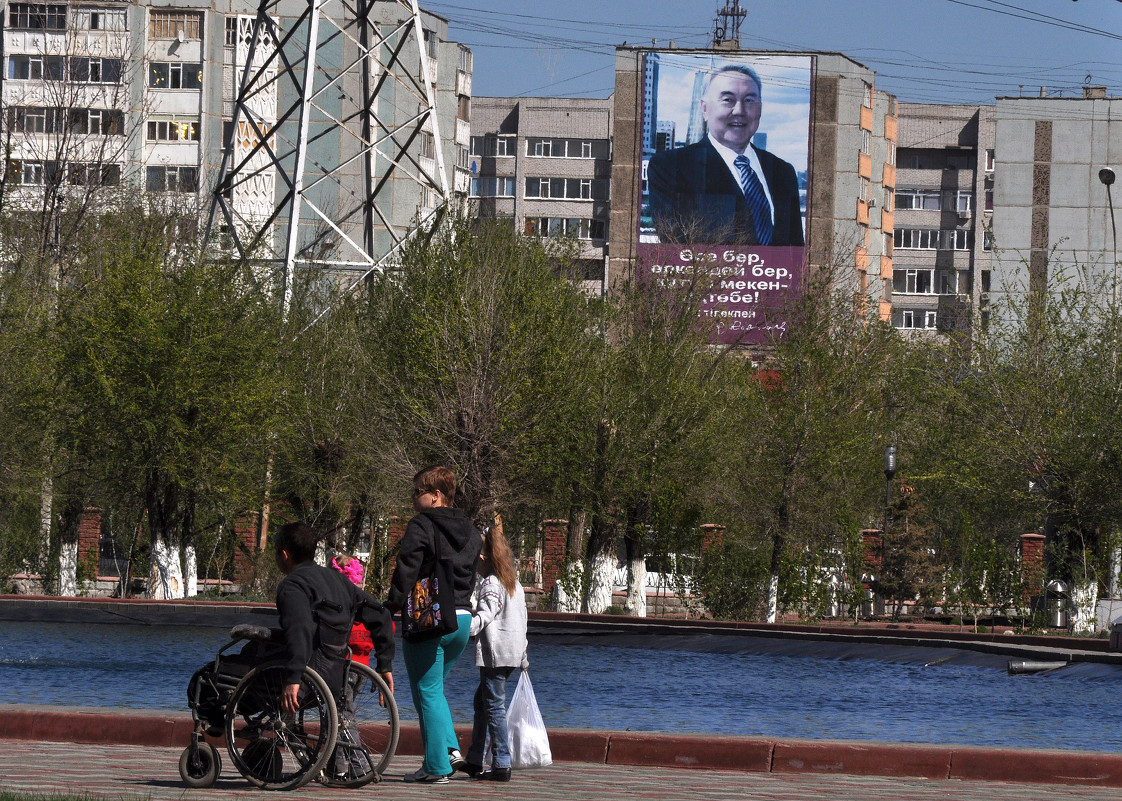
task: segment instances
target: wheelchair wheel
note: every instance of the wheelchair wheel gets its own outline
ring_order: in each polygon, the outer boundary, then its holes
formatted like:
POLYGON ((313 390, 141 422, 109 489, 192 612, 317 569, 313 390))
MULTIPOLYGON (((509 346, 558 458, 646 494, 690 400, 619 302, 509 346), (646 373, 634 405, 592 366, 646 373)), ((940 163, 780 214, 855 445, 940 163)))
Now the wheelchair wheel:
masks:
POLYGON ((399 713, 395 700, 382 676, 363 663, 350 662, 342 701, 336 704, 340 714, 339 731, 333 755, 324 768, 324 783, 333 787, 358 787, 379 779, 388 766, 396 751, 400 729, 399 713), (380 704, 380 698, 385 698, 385 707, 380 704))
POLYGON ((221 761, 218 751, 209 743, 203 741, 185 748, 180 757, 179 764, 179 769, 182 780, 189 788, 205 788, 213 785, 221 771, 221 761))
POLYGON ((226 742, 236 769, 251 783, 265 789, 281 790, 298 788, 318 776, 333 751, 337 734, 338 716, 332 694, 324 681, 314 670, 306 669, 301 680, 300 707, 295 714, 286 713, 281 706, 281 696, 285 683, 286 664, 278 661, 258 666, 249 671, 235 689, 226 710, 226 742))

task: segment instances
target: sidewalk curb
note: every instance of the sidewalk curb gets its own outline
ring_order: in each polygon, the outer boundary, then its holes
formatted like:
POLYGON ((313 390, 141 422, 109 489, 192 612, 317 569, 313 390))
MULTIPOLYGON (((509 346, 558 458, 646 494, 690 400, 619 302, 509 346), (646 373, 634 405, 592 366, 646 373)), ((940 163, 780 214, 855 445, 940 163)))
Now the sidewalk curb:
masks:
MULTIPOLYGON (((669 767, 772 773, 815 773, 1073 785, 1122 788, 1122 754, 844 741, 821 741, 587 730, 556 729, 549 732, 553 760, 622 766, 669 767)), ((146 711, 0 705, 0 739, 162 747, 187 746, 193 726, 188 715, 146 711)), ((397 754, 420 755, 422 751, 417 725, 403 725, 397 754)), ((471 737, 467 726, 457 729, 462 740, 471 737)))

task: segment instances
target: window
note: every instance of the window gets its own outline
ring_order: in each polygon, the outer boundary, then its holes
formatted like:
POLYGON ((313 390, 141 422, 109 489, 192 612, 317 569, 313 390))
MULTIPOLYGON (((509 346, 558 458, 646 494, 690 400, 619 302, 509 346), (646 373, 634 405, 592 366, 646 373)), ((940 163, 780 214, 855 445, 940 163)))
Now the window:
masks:
POLYGON ((939 294, 950 295, 954 295, 958 294, 958 270, 945 270, 938 273, 938 290, 939 294))
POLYGON ((124 130, 124 116, 123 111, 103 109, 73 109, 69 111, 70 132, 76 134, 109 135, 122 135, 124 130))
POLYGON ((585 240, 606 238, 606 227, 603 220, 575 218, 541 217, 526 217, 524 227, 524 233, 528 236, 570 236, 585 240))
POLYGON ((903 310, 901 317, 901 328, 907 329, 911 329, 915 327, 914 322, 914 312, 910 310, 903 310))
POLYGON ((27 3, 8 3, 8 28, 22 30, 65 31, 66 27, 67 11, 66 5, 27 3))
POLYGON ((943 232, 946 234, 951 234, 951 245, 954 250, 970 250, 973 245, 973 237, 972 232, 966 229, 956 229, 952 232, 943 232))
POLYGON ((593 200, 608 200, 608 179, 548 178, 531 177, 526 179, 525 198, 547 198, 593 200))
POLYGON ((984 210, 988 212, 992 212, 994 207, 994 191, 992 187, 984 189, 984 210))
POLYGON ((127 27, 127 20, 124 8, 99 8, 77 7, 74 12, 75 18, 75 26, 80 30, 88 30, 125 31, 127 27))
POLYGON ((157 167, 149 166, 146 171, 146 189, 151 192, 175 192, 184 193, 195 192, 197 187, 197 167, 189 166, 161 166, 157 167))
POLYGON ((56 129, 55 121, 56 117, 55 110, 38 107, 8 107, 6 111, 6 121, 10 131, 18 133, 53 133, 56 129))
POLYGON ((123 68, 123 63, 121 59, 83 58, 70 58, 70 79, 77 83, 120 84, 123 68))
POLYGON ((459 61, 458 68, 460 72, 471 73, 473 66, 473 55, 471 50, 462 46, 459 49, 459 61))
POLYGON ((893 274, 893 291, 902 294, 931 294, 933 290, 933 270, 927 269, 905 269, 895 268, 893 274))
POLYGON ((994 249, 993 244, 993 236, 991 232, 987 230, 983 232, 983 250, 987 251, 991 251, 994 249))
POLYGON ((494 155, 498 157, 510 157, 515 155, 515 136, 497 136, 494 140, 495 150, 494 155))
POLYGON ((937 326, 937 311, 924 311, 924 329, 935 329, 937 326))
POLYGON ((867 203, 869 199, 870 189, 870 180, 861 176, 860 181, 860 198, 862 201, 867 203))
POLYGON ((527 139, 527 155, 542 157, 551 157, 553 154, 553 140, 547 139, 527 139))
POLYGON ((894 205, 894 190, 890 187, 884 187, 883 194, 883 210, 889 212, 893 211, 894 205))
POLYGON ((235 15, 225 16, 224 25, 224 47, 236 47, 238 36, 238 17, 235 15))
POLYGON ((861 152, 865 154, 870 154, 871 136, 871 132, 867 130, 862 130, 862 141, 861 152))
POLYGON ((177 38, 182 30, 185 39, 197 40, 201 39, 202 21, 202 12, 160 10, 151 10, 149 18, 149 38, 173 39, 177 38))
POLYGON ((968 190, 958 190, 956 198, 956 210, 959 212, 970 212, 973 208, 973 193, 968 190))
POLYGON ((942 205, 942 194, 940 190, 922 189, 897 189, 896 194, 897 209, 941 210, 942 205))
POLYGON ((581 151, 581 158, 592 158, 592 142, 589 140, 585 140, 580 143, 581 151))
POLYGON ((470 121, 470 97, 466 95, 457 95, 457 118, 466 121, 470 121))
POLYGON ((993 172, 995 163, 995 149, 986 149, 985 153, 984 170, 986 172, 993 172))
POLYGON ((173 117, 168 119, 150 119, 147 123, 147 141, 153 142, 184 141, 199 141, 199 122, 197 118, 177 118, 173 117))
POLYGON ((866 82, 863 82, 863 96, 862 103, 864 107, 871 108, 872 106, 872 85, 866 82))
POLYGON ((896 165, 897 149, 897 144, 893 141, 889 141, 887 164, 896 165))
POLYGON ((962 153, 951 152, 946 154, 946 161, 945 168, 951 170, 966 170, 970 169, 970 163, 967 155, 962 153))
POLYGON ((166 89, 200 89, 202 84, 202 65, 198 63, 160 62, 149 63, 148 77, 148 84, 149 88, 166 89))
POLYGON ((11 55, 8 61, 8 78, 14 80, 51 80, 62 81, 64 76, 64 59, 60 56, 11 55))
POLYGON ((121 169, 120 164, 102 164, 92 163, 88 164, 76 163, 71 163, 67 172, 67 181, 70 185, 89 186, 119 186, 121 169))
POLYGON ((426 29, 424 29, 423 34, 426 50, 429 57, 433 59, 437 58, 437 38, 434 32, 426 29))
POLYGON ((457 166, 466 170, 470 168, 470 159, 468 151, 468 148, 464 147, 461 145, 456 145, 456 166, 457 166))
POLYGON ((423 131, 420 134, 420 156, 434 160, 435 156, 435 139, 433 134, 423 131))
POLYGON ((514 197, 515 191, 515 177, 472 177, 470 195, 477 197, 514 197))

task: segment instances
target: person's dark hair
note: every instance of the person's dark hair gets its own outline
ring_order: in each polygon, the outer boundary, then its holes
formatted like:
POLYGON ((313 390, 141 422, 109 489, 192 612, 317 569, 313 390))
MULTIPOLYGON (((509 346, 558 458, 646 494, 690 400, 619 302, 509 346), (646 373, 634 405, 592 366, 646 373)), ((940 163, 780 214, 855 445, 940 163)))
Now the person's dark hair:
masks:
POLYGON ((280 528, 274 539, 274 547, 278 553, 284 549, 297 564, 314 559, 318 538, 314 531, 307 524, 296 522, 286 524, 280 528))
POLYGON ((750 66, 743 64, 727 64, 711 71, 706 78, 702 95, 704 97, 708 97, 709 90, 712 83, 715 78, 722 74, 732 72, 740 73, 752 80, 755 84, 762 97, 762 82, 757 72, 750 66))
POLYGON ((423 491, 439 491, 449 503, 453 502, 457 488, 456 476, 452 470, 443 466, 437 465, 424 468, 413 477, 414 486, 423 491))

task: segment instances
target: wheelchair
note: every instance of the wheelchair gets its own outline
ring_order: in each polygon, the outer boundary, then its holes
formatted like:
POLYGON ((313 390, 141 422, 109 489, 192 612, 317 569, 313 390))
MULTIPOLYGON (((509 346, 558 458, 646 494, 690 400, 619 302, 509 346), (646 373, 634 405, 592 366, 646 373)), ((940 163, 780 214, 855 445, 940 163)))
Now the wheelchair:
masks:
POLYGON ((211 787, 223 769, 219 752, 205 737, 222 737, 236 770, 254 786, 272 790, 296 789, 315 779, 331 787, 357 787, 380 780, 396 750, 401 727, 396 702, 382 676, 367 665, 347 659, 341 692, 333 693, 318 672, 306 667, 301 680, 298 712, 286 713, 280 702, 286 672, 279 630, 242 623, 230 631, 231 640, 218 651, 216 658, 192 675, 187 694, 194 724, 190 745, 180 754, 180 777, 189 788, 211 787), (239 643, 245 643, 239 653, 231 653, 239 643))

